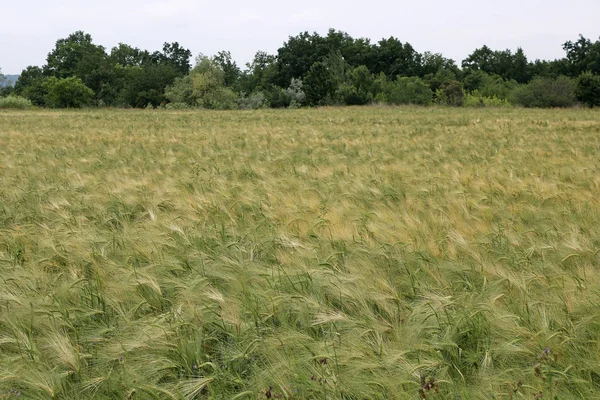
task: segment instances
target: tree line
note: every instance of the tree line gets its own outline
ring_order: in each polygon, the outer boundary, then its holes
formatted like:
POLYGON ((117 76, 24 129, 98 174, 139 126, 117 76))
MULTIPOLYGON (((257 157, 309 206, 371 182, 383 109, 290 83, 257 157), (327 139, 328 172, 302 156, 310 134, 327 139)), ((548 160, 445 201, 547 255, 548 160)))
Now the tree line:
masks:
POLYGON ((410 44, 393 37, 373 43, 364 37, 356 39, 344 32, 331 29, 326 35, 305 32, 290 37, 274 54, 258 51, 251 62, 240 68, 227 50, 212 56, 199 55, 192 66, 192 53, 176 42, 164 44, 162 49, 152 52, 121 43, 109 50, 94 43, 90 34, 79 31, 57 41, 43 66, 30 66, 23 70, 14 87, 0 88, 0 97, 21 97, 35 106, 56 108, 89 106, 108 107, 145 107, 230 109, 271 107, 275 108, 328 105, 399 104, 441 104, 455 106, 484 106, 567 107, 579 104, 600 106, 600 43, 581 36, 576 40, 564 42, 565 57, 555 60, 529 60, 522 50, 494 50, 486 46, 476 49, 459 65, 453 60, 436 53, 426 52, 420 53, 410 44))

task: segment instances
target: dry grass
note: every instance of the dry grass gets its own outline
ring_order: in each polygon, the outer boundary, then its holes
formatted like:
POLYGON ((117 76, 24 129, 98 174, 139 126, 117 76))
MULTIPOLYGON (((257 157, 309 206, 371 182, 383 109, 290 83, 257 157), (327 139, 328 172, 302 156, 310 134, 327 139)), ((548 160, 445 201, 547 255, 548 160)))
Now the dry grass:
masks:
POLYGON ((600 274, 600 112, 585 110, 468 110, 437 108, 347 108, 335 109, 235 112, 127 111, 0 112, 0 398, 66 399, 169 398, 418 399, 596 398, 600 396, 600 274))

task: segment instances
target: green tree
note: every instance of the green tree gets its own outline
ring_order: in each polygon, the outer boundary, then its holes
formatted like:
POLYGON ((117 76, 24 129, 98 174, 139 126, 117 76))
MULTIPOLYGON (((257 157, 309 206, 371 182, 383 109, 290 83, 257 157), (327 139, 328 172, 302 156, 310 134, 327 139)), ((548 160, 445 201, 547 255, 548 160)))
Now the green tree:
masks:
POLYGON ((178 42, 168 43, 165 42, 163 46, 162 52, 157 51, 152 54, 151 59, 157 64, 165 64, 170 66, 180 75, 184 75, 188 74, 191 68, 191 64, 190 60, 192 55, 191 51, 182 47, 178 42))
POLYGON ((477 49, 461 62, 463 69, 467 74, 480 71, 490 74, 497 75, 507 80, 514 80, 520 83, 527 83, 531 78, 529 63, 521 47, 513 54, 511 50, 495 51, 491 50, 488 46, 484 45, 482 48, 477 49))
POLYGON ((29 66, 23 70, 16 83, 14 88, 16 94, 24 97, 30 100, 35 106, 45 106, 45 97, 47 93, 47 89, 44 83, 47 78, 45 77, 41 68, 36 66, 29 66))
POLYGON ((91 35, 87 34, 82 31, 77 31, 66 38, 57 40, 55 48, 48 54, 46 70, 48 74, 58 78, 79 77, 85 82, 94 70, 104 66, 107 58, 104 47, 94 44, 91 35))
POLYGON ((165 96, 171 101, 175 103, 184 103, 190 106, 207 108, 212 109, 229 109, 237 107, 237 97, 233 91, 225 86, 225 73, 219 64, 215 59, 200 55, 196 61, 196 65, 189 75, 176 79, 173 85, 169 86, 166 91, 165 96))
POLYGON ((563 45, 566 55, 567 71, 570 76, 575 77, 587 71, 589 71, 595 74, 600 74, 600 41, 593 42, 581 35, 576 42, 568 41, 563 45))
POLYGON ((355 68, 351 68, 347 73, 347 78, 341 89, 341 94, 344 104, 351 105, 364 105, 372 102, 376 91, 375 82, 375 77, 370 72, 367 67, 363 65, 355 68))
POLYGON ((575 93, 577 100, 591 107, 600 106, 600 75, 596 75, 591 72, 592 71, 588 71, 583 73, 578 77, 576 82, 575 93))
POLYGON ((379 41, 374 50, 374 62, 371 68, 371 72, 375 74, 384 73, 390 78, 400 76, 419 76, 421 71, 421 55, 408 43, 404 44, 394 37, 390 37, 379 41))
POLYGON ((150 63, 152 60, 150 53, 146 50, 141 50, 137 48, 123 43, 119 43, 118 46, 113 47, 110 54, 109 59, 112 65, 118 64, 124 67, 129 66, 142 66, 150 63))
POLYGON ((51 77, 44 82, 47 92, 45 99, 47 105, 54 108, 78 108, 89 105, 93 99, 94 95, 93 91, 85 85, 80 78, 76 77, 61 78, 51 77))
POLYGON ((219 51, 213 58, 214 62, 220 67, 224 74, 224 85, 228 87, 235 87, 237 83, 241 73, 240 69, 232 58, 230 51, 219 51))
POLYGON ((306 75, 303 81, 305 85, 305 91, 307 96, 307 100, 310 105, 318 105, 331 104, 335 95, 338 86, 331 71, 326 63, 321 61, 313 64, 306 75))
POLYGON ((130 66, 122 68, 121 72, 123 76, 123 86, 119 96, 122 103, 129 106, 141 108, 145 107, 149 104, 156 107, 166 103, 165 90, 169 85, 173 84, 174 80, 181 75, 169 65, 161 64, 150 64, 142 67, 138 66, 130 66))
POLYGON ((348 67, 341 54, 339 52, 330 54, 322 61, 316 62, 310 69, 303 81, 308 103, 311 105, 328 105, 339 104, 342 100, 340 90, 342 85, 346 80, 346 71, 348 67))
POLYGON ((239 79, 238 90, 245 93, 251 93, 257 91, 264 91, 272 87, 277 73, 276 57, 267 53, 259 50, 255 55, 251 63, 246 63, 246 70, 241 74, 239 79))
POLYGON ((502 99, 509 99, 519 84, 513 80, 506 80, 499 76, 500 75, 486 73, 480 70, 475 70, 468 73, 463 80, 464 89, 470 93, 477 91, 478 96, 502 99))
POLYGON ((455 79, 457 77, 460 71, 454 60, 449 59, 442 56, 441 54, 428 52, 424 52, 421 56, 421 65, 419 77, 423 77, 430 74, 434 75, 441 71, 451 71, 455 79))
POLYGON ((191 78, 193 90, 193 94, 197 104, 205 108, 214 109, 229 109, 237 107, 237 96, 229 89, 225 87, 225 73, 214 59, 207 57, 199 57, 195 66, 191 74, 191 78))

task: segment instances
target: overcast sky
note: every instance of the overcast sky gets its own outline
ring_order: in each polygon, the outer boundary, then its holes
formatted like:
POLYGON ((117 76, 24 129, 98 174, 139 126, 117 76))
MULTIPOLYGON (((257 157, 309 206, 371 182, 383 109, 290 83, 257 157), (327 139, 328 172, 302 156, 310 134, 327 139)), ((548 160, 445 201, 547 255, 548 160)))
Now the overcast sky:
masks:
POLYGON ((553 59, 564 56, 560 45, 568 40, 576 40, 579 33, 596 40, 600 35, 600 0, 573 0, 569 2, 554 0, 437 0, 389 1, 377 0, 353 2, 341 0, 308 0, 292 2, 283 0, 252 1, 156 0, 110 0, 89 2, 84 0, 1 0, 0 5, 0 67, 5 74, 18 73, 28 65, 42 65, 57 40, 79 29, 92 35, 94 42, 108 49, 121 42, 152 51, 161 49, 163 43, 177 41, 196 55, 200 52, 210 56, 220 50, 229 50, 240 65, 250 61, 257 50, 274 53, 288 37, 305 30, 325 34, 330 27, 347 32, 354 37, 368 37, 374 42, 391 35, 411 44, 420 52, 427 51, 438 52, 459 62, 476 48, 486 44, 494 49, 515 49, 521 45, 529 58, 553 59))

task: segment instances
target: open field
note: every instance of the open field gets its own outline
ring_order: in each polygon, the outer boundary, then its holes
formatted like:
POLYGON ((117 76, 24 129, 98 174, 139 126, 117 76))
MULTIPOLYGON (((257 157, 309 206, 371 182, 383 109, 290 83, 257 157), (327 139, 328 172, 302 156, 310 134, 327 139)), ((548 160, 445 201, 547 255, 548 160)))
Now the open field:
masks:
POLYGON ((163 399, 590 399, 600 397, 600 111, 520 109, 362 108, 233 112, 116 111, 0 112, 0 399, 163 399))

